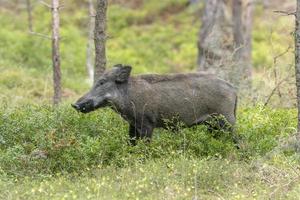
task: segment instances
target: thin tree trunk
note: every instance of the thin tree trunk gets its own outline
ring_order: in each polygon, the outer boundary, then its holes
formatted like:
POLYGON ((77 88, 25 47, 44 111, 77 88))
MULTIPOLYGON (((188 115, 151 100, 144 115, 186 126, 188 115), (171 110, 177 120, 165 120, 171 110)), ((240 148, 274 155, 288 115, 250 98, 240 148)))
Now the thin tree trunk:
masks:
POLYGON ((32 13, 32 9, 31 0, 26 0, 26 4, 28 19, 28 28, 30 32, 33 32, 33 26, 32 13))
POLYGON ((213 28, 217 22, 218 16, 220 13, 221 5, 218 0, 206 0, 205 6, 202 18, 202 24, 201 28, 199 32, 198 40, 197 44, 198 48, 198 55, 197 59, 198 71, 204 71, 208 70, 209 66, 208 62, 209 62, 208 57, 217 57, 208 49, 207 44, 207 40, 209 36, 212 32, 213 28))
POLYGON ((234 63, 233 68, 231 73, 232 73, 231 77, 233 77, 233 83, 238 87, 240 86, 241 78, 243 75, 243 70, 242 68, 244 67, 242 62, 240 62, 244 60, 244 51, 245 47, 243 30, 243 26, 242 15, 243 15, 242 10, 243 12, 242 0, 233 0, 232 11, 233 27, 234 47, 234 63))
MULTIPOLYGON (((243 30, 242 13, 243 8, 242 4, 242 0, 233 0, 233 10, 232 8, 233 15, 232 13, 233 19, 233 31, 235 46, 235 48, 239 48, 244 46, 243 30)), ((241 51, 237 51, 237 53, 241 53, 241 51)))
POLYGON ((252 38, 253 18, 253 14, 254 4, 254 0, 248 0, 248 1, 245 8, 245 14, 244 18, 245 32, 245 70, 246 81, 245 83, 248 90, 249 91, 253 90, 252 89, 252 45, 252 38))
POLYGON ((233 25, 234 47, 234 63, 231 76, 234 84, 239 87, 244 91, 251 91, 252 62, 252 58, 251 54, 252 48, 252 11, 253 7, 252 0, 245 1, 246 0, 233 0, 232 13, 233 25), (244 5, 243 4, 244 1, 244 5))
POLYGON ((217 74, 220 77, 226 80, 231 81, 229 76, 230 64, 228 61, 231 60, 232 42, 232 34, 231 23, 229 17, 228 8, 231 7, 227 5, 228 1, 224 0, 205 0, 205 6, 204 11, 202 17, 202 25, 199 32, 197 47, 198 45, 197 70, 200 71, 206 71, 217 74))
POLYGON ((94 9, 93 0, 90 0, 88 1, 89 5, 89 14, 90 18, 89 25, 89 33, 87 46, 86 55, 86 65, 89 78, 90 82, 93 83, 94 79, 94 47, 93 49, 94 42, 93 44, 94 36, 95 24, 94 9))
POLYGON ((297 138, 300 143, 300 0, 297 0, 296 21, 295 40, 295 72, 296 78, 297 96, 298 114, 298 124, 297 122, 298 127, 298 131, 297 138))
POLYGON ((60 39, 59 34, 60 19, 59 18, 59 0, 52 0, 52 49, 52 53, 53 71, 54 91, 53 102, 55 106, 61 102, 61 79, 60 60, 59 40, 60 39))
POLYGON ((107 4, 107 0, 97 0, 96 15, 95 22, 94 43, 95 41, 95 68, 94 81, 105 71, 106 65, 106 20, 107 4))

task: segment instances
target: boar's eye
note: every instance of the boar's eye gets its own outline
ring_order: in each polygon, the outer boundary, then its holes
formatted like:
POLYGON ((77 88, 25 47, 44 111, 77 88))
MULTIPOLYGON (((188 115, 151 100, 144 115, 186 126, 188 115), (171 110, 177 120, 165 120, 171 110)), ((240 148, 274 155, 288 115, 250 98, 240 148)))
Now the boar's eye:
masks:
POLYGON ((101 86, 105 84, 105 80, 100 80, 97 84, 97 86, 101 86))

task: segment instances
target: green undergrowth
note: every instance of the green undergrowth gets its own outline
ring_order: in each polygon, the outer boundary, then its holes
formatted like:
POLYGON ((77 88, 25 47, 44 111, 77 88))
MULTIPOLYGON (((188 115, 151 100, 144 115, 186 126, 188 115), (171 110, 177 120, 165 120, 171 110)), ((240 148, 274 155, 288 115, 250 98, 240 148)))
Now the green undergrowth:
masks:
POLYGON ((8 175, 18 176, 46 174, 54 174, 58 172, 79 172, 85 169, 97 166, 108 166, 125 167, 137 163, 144 163, 149 160, 172 159, 180 157, 201 159, 208 158, 229 158, 248 160, 265 155, 278 145, 278 141, 282 138, 287 138, 295 132, 296 112, 292 110, 276 110, 259 107, 241 110, 238 115, 238 122, 235 134, 239 141, 240 149, 236 148, 232 134, 227 132, 208 132, 206 126, 200 126, 189 128, 180 128, 178 133, 160 129, 155 130, 151 144, 139 142, 137 146, 128 146, 128 125, 122 120, 120 116, 107 109, 84 115, 76 112, 67 104, 56 109, 49 106, 38 106, 28 105, 17 108, 3 108, 0 112, 0 167, 2 172, 8 175))
POLYGON ((11 199, 126 199, 190 199, 194 198, 217 199, 221 197, 225 199, 263 199, 271 197, 277 199, 294 199, 300 193, 299 174, 299 166, 300 158, 292 143, 288 143, 294 136, 296 124, 296 111, 289 109, 275 109, 259 106, 252 108, 240 108, 238 114, 238 121, 235 134, 239 137, 239 150, 235 145, 232 134, 225 132, 208 132, 205 126, 201 126, 189 128, 180 128, 177 133, 159 129, 155 130, 151 143, 139 142, 137 146, 128 146, 127 124, 116 114, 109 109, 100 110, 89 114, 81 114, 73 110, 68 104, 55 108, 45 105, 30 105, 14 108, 3 105, 0 112, 0 198, 11 199))

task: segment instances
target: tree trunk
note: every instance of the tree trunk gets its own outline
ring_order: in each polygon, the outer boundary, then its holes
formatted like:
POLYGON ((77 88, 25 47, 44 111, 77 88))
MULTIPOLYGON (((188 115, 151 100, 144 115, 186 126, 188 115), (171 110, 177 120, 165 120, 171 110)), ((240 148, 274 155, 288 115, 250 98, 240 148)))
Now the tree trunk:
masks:
MULTIPOLYGON (((234 37, 235 47, 238 48, 242 47, 244 44, 242 19, 242 11, 243 7, 242 4, 242 0, 233 0, 233 10, 232 8, 233 15, 232 13, 233 19, 233 33, 234 37)), ((240 51, 239 51, 237 52, 242 52, 240 51)))
POLYGON ((232 45, 231 38, 231 29, 228 17, 226 1, 214 0, 206 0, 204 11, 202 17, 202 25, 198 37, 198 44, 197 42, 198 50, 198 54, 197 61, 198 71, 206 71, 217 74, 219 76, 227 80, 229 79, 228 74, 228 65, 226 60, 230 57, 232 45))
POLYGON ((234 62, 233 69, 231 72, 234 85, 238 87, 240 86, 241 78, 243 75, 243 65, 242 61, 243 61, 245 56, 244 51, 245 47, 243 29, 242 14, 243 16, 242 9, 243 11, 242 0, 233 0, 232 11, 233 26, 234 48, 234 62))
POLYGON ((252 36, 253 20, 254 0, 248 0, 246 5, 245 6, 244 24, 245 26, 245 51, 245 74, 246 78, 245 81, 245 85, 247 90, 250 91, 252 90, 252 69, 253 71, 252 62, 252 36))
POLYGON ((213 27, 216 25, 219 15, 222 15, 221 12, 222 7, 218 0, 206 0, 206 2, 202 18, 202 24, 201 28, 199 32, 198 41, 198 56, 197 61, 198 67, 198 71, 204 71, 208 70, 209 66, 209 60, 208 55, 209 56, 208 44, 207 40, 209 36, 212 32, 213 31, 213 27))
POLYGON ((234 61, 233 68, 231 72, 232 82, 243 91, 251 91, 251 86, 252 64, 251 54, 252 46, 252 41, 251 43, 252 37, 252 7, 253 5, 251 0, 233 0, 232 11, 233 26, 234 46, 234 61))
POLYGON ((295 72, 296 78, 297 96, 298 114, 298 124, 297 122, 298 127, 298 131, 297 138, 299 142, 300 140, 300 0, 297 0, 296 21, 295 40, 295 72))
POLYGON ((94 81, 96 81, 99 77, 105 70, 106 66, 106 20, 107 4, 107 0, 97 0, 97 1, 95 24, 94 40, 95 44, 95 68, 94 81))
POLYGON ((30 32, 33 32, 33 26, 32 13, 32 9, 31 0, 26 0, 26 4, 28 19, 28 28, 30 32))
POLYGON ((95 25, 94 10, 93 0, 90 0, 88 1, 89 5, 89 14, 90 18, 89 25, 88 30, 89 28, 89 33, 87 46, 86 55, 86 65, 89 78, 90 82, 93 83, 94 79, 94 50, 93 45, 95 25))
POLYGON ((61 79, 60 60, 59 40, 60 39, 59 34, 60 19, 59 18, 59 0, 52 0, 52 49, 52 53, 53 71, 54 91, 53 102, 55 106, 61 102, 61 79))

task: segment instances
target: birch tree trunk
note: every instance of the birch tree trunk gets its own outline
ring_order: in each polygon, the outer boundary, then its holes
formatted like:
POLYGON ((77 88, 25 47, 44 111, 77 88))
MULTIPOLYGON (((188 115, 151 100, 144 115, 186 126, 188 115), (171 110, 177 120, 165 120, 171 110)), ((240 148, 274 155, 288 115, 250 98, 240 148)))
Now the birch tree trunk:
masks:
POLYGON ((297 122, 298 127, 298 131, 297 138, 300 143, 300 0, 297 0, 296 17, 296 21, 295 19, 296 24, 295 32, 295 72, 296 78, 297 96, 298 115, 298 124, 297 122))
POLYGON ((59 34, 60 19, 59 18, 59 0, 52 0, 52 6, 51 4, 52 10, 52 53, 53 71, 53 75, 54 91, 53 102, 55 106, 61 102, 61 77, 60 62, 60 58, 59 39, 60 39, 59 34))
POLYGON ((86 52, 86 66, 89 79, 92 84, 94 80, 94 47, 93 39, 94 40, 95 23, 95 19, 94 14, 95 13, 94 9, 93 0, 89 0, 88 2, 89 6, 89 14, 90 18, 89 25, 88 30, 89 28, 88 40, 86 52))
POLYGON ((32 9, 31 0, 26 0, 26 6, 28 18, 28 28, 30 32, 33 32, 33 26, 32 13, 32 9))
POLYGON ((108 5, 107 0, 97 0, 96 14, 95 21, 94 41, 95 43, 95 68, 94 81, 96 81, 99 77, 105 70, 106 66, 106 23, 107 3, 108 5))

